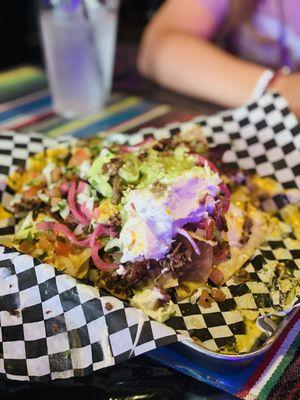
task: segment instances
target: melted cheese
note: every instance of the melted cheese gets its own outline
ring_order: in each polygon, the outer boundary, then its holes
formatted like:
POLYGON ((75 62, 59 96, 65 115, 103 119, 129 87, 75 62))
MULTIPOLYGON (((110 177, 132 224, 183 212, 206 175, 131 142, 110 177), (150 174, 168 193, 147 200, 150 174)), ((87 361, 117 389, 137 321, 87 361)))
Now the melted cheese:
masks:
POLYGON ((260 211, 249 204, 247 204, 247 212, 242 210, 246 209, 245 204, 242 203, 240 207, 236 205, 231 205, 229 211, 226 216, 226 219, 228 227, 228 232, 224 235, 230 244, 231 252, 231 257, 229 260, 219 264, 218 267, 223 273, 225 281, 237 272, 247 260, 251 258, 257 248, 263 243, 264 243, 270 232, 272 227, 274 229, 276 228, 268 222, 268 215, 261 211, 260 211), (239 241, 243 232, 243 227, 244 221, 247 215, 252 219, 252 226, 250 235, 248 241, 242 246, 239 241))

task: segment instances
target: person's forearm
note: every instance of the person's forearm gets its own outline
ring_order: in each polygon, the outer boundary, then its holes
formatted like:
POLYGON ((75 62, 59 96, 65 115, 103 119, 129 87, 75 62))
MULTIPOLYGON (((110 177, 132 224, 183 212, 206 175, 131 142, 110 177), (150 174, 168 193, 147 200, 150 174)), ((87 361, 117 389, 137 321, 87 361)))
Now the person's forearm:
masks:
POLYGON ((140 70, 148 77, 154 80, 158 83, 166 87, 182 93, 226 106, 237 106, 250 99, 254 86, 265 67, 241 60, 210 43, 202 39, 180 32, 169 32, 150 40, 146 37, 142 46, 139 62, 140 70))

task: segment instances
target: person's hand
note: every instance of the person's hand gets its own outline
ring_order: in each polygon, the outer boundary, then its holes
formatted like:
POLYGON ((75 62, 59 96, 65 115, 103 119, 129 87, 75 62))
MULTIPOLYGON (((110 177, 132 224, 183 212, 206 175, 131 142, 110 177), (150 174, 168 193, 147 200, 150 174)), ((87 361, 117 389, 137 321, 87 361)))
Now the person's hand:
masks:
POLYGON ((294 112, 300 120, 300 73, 294 73, 289 75, 280 77, 275 81, 271 88, 272 91, 276 92, 285 97, 289 104, 290 109, 294 112))

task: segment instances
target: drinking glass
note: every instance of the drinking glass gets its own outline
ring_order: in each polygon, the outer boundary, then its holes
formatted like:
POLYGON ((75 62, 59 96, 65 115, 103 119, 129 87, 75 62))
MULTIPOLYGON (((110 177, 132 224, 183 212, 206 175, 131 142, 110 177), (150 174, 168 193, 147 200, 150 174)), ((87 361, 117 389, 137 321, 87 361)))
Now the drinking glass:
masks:
POLYGON ((119 0, 41 0, 40 22, 47 73, 55 111, 66 118, 72 118, 97 113, 104 107, 110 94, 112 81, 119 4, 119 0))

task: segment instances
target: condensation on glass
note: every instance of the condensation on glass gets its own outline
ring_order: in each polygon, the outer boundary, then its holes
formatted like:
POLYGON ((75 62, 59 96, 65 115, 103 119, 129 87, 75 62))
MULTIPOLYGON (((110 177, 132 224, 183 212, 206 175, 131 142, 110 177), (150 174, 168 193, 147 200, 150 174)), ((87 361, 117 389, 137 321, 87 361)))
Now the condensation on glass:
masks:
POLYGON ((100 111, 105 105, 110 94, 114 61, 115 46, 119 4, 119 0, 41 0, 40 22, 47 72, 55 111, 66 118, 71 118, 94 114, 100 111))

